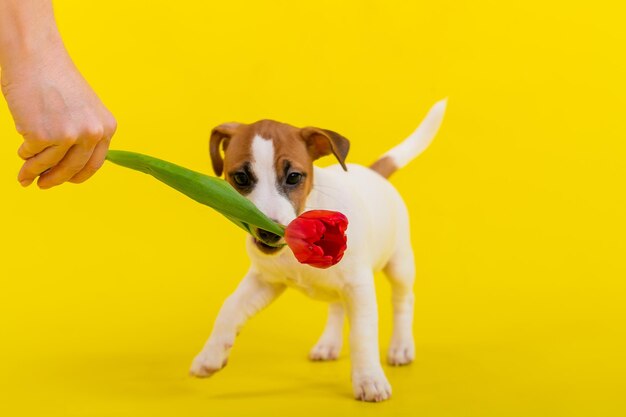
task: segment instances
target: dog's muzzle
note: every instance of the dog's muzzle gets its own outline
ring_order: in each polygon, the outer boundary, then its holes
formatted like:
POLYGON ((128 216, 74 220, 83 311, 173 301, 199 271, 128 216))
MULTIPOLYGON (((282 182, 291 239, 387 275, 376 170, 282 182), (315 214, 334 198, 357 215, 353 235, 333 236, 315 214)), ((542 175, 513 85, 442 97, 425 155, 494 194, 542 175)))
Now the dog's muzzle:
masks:
POLYGON ((276 244, 281 238, 281 236, 275 234, 265 230, 261 229, 256 229, 257 234, 262 241, 267 244, 270 245, 276 244))

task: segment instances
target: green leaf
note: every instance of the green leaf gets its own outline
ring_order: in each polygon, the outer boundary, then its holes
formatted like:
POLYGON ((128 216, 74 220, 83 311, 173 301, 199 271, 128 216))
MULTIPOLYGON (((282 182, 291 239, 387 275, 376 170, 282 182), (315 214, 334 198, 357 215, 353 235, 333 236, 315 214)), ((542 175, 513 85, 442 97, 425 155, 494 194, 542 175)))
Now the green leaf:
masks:
POLYGON ((241 195, 225 180, 196 172, 169 162, 138 153, 114 150, 110 150, 107 155, 107 160, 122 166, 148 174, 202 204, 209 206, 222 214, 242 229, 259 239, 251 226, 255 226, 261 229, 271 232, 280 236, 284 236, 284 227, 273 221, 259 211, 253 203, 241 195))

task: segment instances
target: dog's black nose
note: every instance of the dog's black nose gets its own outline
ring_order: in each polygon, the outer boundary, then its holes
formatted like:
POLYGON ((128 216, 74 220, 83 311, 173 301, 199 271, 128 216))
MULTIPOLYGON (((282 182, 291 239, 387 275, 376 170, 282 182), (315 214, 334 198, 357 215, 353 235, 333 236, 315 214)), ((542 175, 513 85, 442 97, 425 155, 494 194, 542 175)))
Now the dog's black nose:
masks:
POLYGON ((280 236, 265 230, 261 229, 257 229, 257 233, 260 238, 266 243, 271 244, 278 242, 281 238, 280 236))

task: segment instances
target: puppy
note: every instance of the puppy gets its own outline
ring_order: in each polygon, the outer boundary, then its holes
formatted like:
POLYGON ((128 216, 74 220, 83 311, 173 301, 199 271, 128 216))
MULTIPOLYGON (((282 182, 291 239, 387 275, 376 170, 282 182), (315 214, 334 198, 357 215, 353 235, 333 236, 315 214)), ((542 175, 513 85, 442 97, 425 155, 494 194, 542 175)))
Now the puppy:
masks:
MULTIPOLYGON (((440 126, 447 105, 445 100, 434 105, 420 126, 406 140, 389 151, 369 167, 345 163, 350 144, 347 139, 332 131, 311 127, 300 128, 270 120, 262 120, 252 124, 227 123, 213 129, 210 140, 210 154, 216 176, 222 176, 269 217, 285 226, 304 211, 319 209, 339 211, 349 218, 348 247, 341 262, 327 269, 319 269, 299 263, 289 249, 270 247, 251 237, 247 239, 247 250, 252 265, 236 289, 225 301, 217 317, 211 334, 203 349, 192 362, 191 375, 207 378, 225 366, 236 336, 246 321, 277 298, 288 287, 293 287, 312 297, 329 302, 328 321, 322 334, 310 353, 310 359, 321 361, 337 359, 342 347, 342 329, 345 315, 349 320, 352 385, 355 398, 365 401, 383 401, 391 396, 391 387, 385 375, 379 359, 377 305, 373 274, 383 269, 392 286, 393 332, 386 360, 391 365, 405 365, 414 360, 415 352, 412 328, 414 299, 413 290, 415 271, 407 209, 400 195, 386 179, 426 149, 440 126), (313 167, 313 161, 323 156, 333 154, 340 164, 324 168, 313 167)), ((260 230, 265 239, 280 244, 281 237, 260 230)))

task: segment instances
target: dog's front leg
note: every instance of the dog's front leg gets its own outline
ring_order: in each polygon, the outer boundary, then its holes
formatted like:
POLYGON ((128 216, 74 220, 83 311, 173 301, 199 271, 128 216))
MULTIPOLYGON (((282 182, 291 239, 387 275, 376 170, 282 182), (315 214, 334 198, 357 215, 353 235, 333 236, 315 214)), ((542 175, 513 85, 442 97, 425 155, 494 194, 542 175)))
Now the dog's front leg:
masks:
POLYGON ((227 298, 219 312, 210 336, 201 352, 197 355, 192 364, 190 372, 192 376, 203 377, 210 376, 225 366, 236 336, 247 320, 268 305, 284 291, 285 285, 273 284, 262 281, 258 272, 250 270, 233 293, 227 298))
POLYGON ((352 366, 352 381, 355 398, 365 401, 382 401, 388 399, 391 395, 391 387, 384 373, 380 362, 378 338, 378 315, 373 275, 371 271, 361 271, 354 284, 347 287, 344 295, 347 314, 350 325, 350 346, 352 366))

